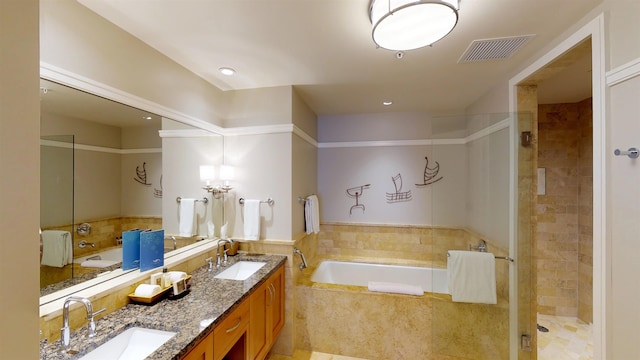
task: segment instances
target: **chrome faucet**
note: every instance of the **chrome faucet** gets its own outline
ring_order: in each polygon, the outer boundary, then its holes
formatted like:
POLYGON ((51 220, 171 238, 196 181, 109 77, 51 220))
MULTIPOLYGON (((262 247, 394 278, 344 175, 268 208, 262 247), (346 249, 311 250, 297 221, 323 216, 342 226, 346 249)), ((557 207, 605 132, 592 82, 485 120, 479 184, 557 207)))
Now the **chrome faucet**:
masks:
POLYGON ((228 250, 223 247, 224 251, 223 256, 223 260, 221 263, 220 249, 220 245, 223 244, 227 243, 231 246, 233 244, 233 240, 229 239, 222 239, 218 241, 217 248, 217 262, 216 266, 218 269, 221 265, 225 267, 228 263, 228 257, 227 252, 228 250))
POLYGON ((208 272, 212 272, 213 270, 213 264, 212 257, 209 257, 204 260, 208 263, 208 272))
POLYGON ((94 337, 96 334, 96 326, 94 316, 103 312, 107 309, 105 308, 93 313, 93 308, 91 302, 87 298, 75 296, 69 296, 65 301, 63 307, 63 326, 61 329, 61 345, 64 350, 68 350, 70 347, 70 338, 69 315, 69 307, 72 302, 79 302, 83 303, 86 309, 87 313, 87 320, 89 320, 88 329, 88 337, 94 337))
POLYGON ((301 271, 306 268, 307 268, 308 264, 307 265, 306 259, 304 255, 300 249, 294 248, 294 254, 300 255, 302 262, 299 266, 299 268, 301 271))
POLYGON ((173 242, 173 250, 176 250, 177 248, 177 241, 175 236, 171 235, 169 237, 173 242))

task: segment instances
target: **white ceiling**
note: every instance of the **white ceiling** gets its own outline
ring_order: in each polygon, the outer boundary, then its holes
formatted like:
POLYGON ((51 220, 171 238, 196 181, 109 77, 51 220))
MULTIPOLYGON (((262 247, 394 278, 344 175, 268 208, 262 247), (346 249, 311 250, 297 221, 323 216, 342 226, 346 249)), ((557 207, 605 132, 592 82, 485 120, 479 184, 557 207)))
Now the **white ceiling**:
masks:
MULTIPOLYGON (((458 25, 449 36, 429 47, 406 52, 402 59, 396 59, 395 52, 376 48, 371 38, 371 24, 368 17, 369 0, 78 0, 78 1, 219 88, 225 90, 294 85, 317 115, 326 115, 385 112, 424 111, 434 114, 459 113, 500 82, 504 83, 507 75, 599 4, 603 0, 461 0, 458 25), (472 63, 457 63, 459 59, 473 40, 526 35, 537 35, 509 59, 472 63), (231 77, 218 73, 219 67, 233 67, 238 73, 231 77), (393 106, 383 107, 382 100, 393 100, 393 106)), ((562 101, 578 101, 584 98, 586 84, 564 82, 550 86, 562 101)))

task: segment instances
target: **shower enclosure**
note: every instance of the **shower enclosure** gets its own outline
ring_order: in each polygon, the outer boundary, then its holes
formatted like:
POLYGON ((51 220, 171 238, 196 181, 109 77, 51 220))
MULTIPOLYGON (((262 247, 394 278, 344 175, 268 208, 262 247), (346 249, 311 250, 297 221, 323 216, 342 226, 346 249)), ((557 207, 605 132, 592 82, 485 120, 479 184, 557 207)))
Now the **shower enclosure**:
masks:
POLYGON ((365 289, 308 287, 303 284, 296 288, 297 327, 310 329, 296 339, 296 345, 302 349, 367 358, 527 359, 535 348, 535 328, 531 292, 532 279, 531 266, 531 210, 534 205, 534 144, 520 143, 521 131, 532 131, 532 114, 518 114, 498 113, 438 117, 410 114, 362 118, 345 116, 330 124, 325 134, 336 134, 335 138, 327 137, 318 152, 318 191, 323 201, 323 230, 318 239, 317 256, 339 260, 443 268, 447 267, 447 253, 451 250, 478 250, 479 244, 486 244, 486 251, 495 256, 495 279, 497 303, 454 301, 450 295, 425 292, 423 298, 372 293, 365 289), (346 307, 345 319, 318 310, 318 297, 322 297, 326 305, 334 301, 346 307), (358 204, 365 205, 354 209, 355 200, 348 191, 363 184, 369 184, 365 191, 359 193, 358 204), (370 338, 382 339, 372 346, 370 338), (406 194, 402 200, 395 194, 406 194), (402 189, 397 185, 402 177, 402 189))

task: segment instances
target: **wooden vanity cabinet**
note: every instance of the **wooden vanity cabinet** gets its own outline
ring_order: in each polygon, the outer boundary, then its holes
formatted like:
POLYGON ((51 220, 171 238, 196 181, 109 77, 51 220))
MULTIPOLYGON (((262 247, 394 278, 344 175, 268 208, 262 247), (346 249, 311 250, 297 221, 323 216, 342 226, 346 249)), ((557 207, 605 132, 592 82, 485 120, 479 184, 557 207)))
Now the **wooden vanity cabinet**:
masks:
POLYGON ((273 344, 284 324, 284 266, 280 266, 278 270, 272 275, 229 314, 200 342, 180 360, 249 360, 264 359, 273 344))
POLYGON ((213 331, 207 335, 207 337, 202 340, 188 353, 181 359, 183 360, 213 360, 213 352, 214 346, 213 335, 213 331))
POLYGON ((284 324, 284 267, 281 267, 271 276, 255 291, 251 294, 250 298, 249 349, 249 360, 260 360, 264 359, 273 344, 284 324))

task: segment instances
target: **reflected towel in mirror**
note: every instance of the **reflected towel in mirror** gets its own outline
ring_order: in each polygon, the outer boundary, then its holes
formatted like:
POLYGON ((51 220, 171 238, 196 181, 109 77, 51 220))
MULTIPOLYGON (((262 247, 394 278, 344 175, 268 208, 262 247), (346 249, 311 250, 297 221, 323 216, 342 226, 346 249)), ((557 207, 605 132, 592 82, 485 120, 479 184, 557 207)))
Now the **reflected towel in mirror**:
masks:
POLYGON ((41 264, 54 267, 62 267, 73 262, 73 245, 71 235, 68 231, 56 230, 47 230, 42 231, 43 249, 41 264))

